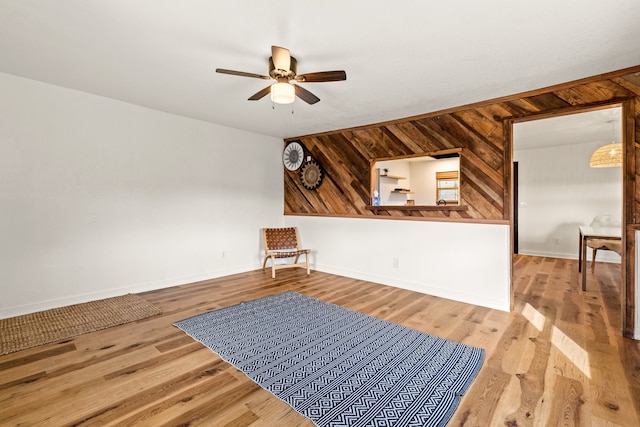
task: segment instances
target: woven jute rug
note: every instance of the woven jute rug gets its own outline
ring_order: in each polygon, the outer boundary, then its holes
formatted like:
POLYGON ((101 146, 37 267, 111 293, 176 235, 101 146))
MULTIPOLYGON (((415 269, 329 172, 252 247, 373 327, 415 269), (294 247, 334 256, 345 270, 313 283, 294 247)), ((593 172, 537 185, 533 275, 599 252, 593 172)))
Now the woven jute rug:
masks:
POLYGON ((52 309, 4 319, 0 319, 0 355, 7 354, 21 350, 74 337, 83 334, 131 322, 155 315, 160 314, 161 310, 138 295, 132 294, 131 294, 52 309))

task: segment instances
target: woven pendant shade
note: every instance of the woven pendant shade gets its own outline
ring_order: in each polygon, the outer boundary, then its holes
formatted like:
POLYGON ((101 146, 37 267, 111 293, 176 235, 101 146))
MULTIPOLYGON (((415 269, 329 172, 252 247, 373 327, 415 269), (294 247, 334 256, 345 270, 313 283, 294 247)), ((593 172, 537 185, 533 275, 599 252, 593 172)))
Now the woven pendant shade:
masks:
POLYGON ((612 144, 607 144, 600 147, 593 153, 590 159, 589 167, 620 167, 622 163, 622 143, 610 143, 612 144))

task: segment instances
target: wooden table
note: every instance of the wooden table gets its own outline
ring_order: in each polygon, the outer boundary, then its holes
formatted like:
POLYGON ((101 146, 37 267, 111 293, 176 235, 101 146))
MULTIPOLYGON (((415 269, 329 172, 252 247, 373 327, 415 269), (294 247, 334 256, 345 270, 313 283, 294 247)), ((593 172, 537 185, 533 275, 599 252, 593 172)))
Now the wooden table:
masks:
POLYGON ((579 242, 579 256, 578 271, 581 272, 582 290, 586 291, 586 255, 587 241, 593 239, 616 240, 621 240, 621 227, 601 227, 579 226, 579 233, 580 237, 579 242))

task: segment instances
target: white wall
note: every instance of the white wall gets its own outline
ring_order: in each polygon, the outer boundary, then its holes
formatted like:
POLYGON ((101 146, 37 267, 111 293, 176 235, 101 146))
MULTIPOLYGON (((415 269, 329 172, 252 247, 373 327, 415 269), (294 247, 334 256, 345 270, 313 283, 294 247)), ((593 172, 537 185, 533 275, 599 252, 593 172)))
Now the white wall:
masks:
POLYGON ((511 263, 508 225, 499 225, 421 221, 285 216, 285 223, 290 226, 299 226, 302 245, 312 250, 310 259, 314 269, 327 272, 388 285, 501 310, 508 311, 510 307, 510 273, 511 263), (398 259, 398 268, 394 267, 394 258, 398 259))
MULTIPOLYGON (((578 258, 579 244, 578 229, 579 225, 589 225, 595 216, 606 214, 621 219, 622 207, 622 185, 621 168, 589 168, 589 160, 592 153, 602 142, 587 143, 521 150, 514 150, 514 160, 518 162, 519 178, 519 253, 525 254, 574 259, 578 258)), ((620 256, 610 251, 599 251, 598 261, 620 262, 620 256)), ((589 251, 586 257, 592 257, 589 251)))
POLYGON ((393 193, 393 189, 400 188, 411 189, 412 184, 410 174, 409 163, 405 160, 389 160, 387 161, 381 161, 376 163, 376 168, 380 169, 380 175, 384 174, 384 168, 388 168, 388 174, 392 176, 399 176, 406 179, 399 179, 380 176, 380 195, 381 205, 401 206, 406 205, 408 199, 412 199, 413 195, 397 193, 393 193))
POLYGON ((436 172, 459 171, 459 157, 448 158, 430 161, 418 162, 413 162, 410 164, 411 172, 411 177, 414 178, 412 189, 415 189, 415 194, 416 205, 433 205, 437 203, 436 193, 436 172))
POLYGON ((637 243, 640 242, 640 231, 636 231, 636 296, 635 329, 634 333, 633 338, 640 341, 640 280, 637 272, 640 271, 640 245, 637 243))
POLYGON ((260 266, 260 227, 282 225, 283 200, 281 154, 282 140, 245 132, 152 110, 88 94, 4 74, 0 76, 0 318, 93 299, 168 286, 255 269, 260 266))

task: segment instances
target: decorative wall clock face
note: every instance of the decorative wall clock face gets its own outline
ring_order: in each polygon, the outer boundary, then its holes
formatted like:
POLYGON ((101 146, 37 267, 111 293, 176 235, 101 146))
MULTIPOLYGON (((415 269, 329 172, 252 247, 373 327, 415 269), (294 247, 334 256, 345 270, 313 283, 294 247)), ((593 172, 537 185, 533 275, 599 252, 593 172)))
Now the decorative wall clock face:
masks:
POLYGON ((285 167, 289 170, 293 171, 298 169, 301 165, 303 161, 304 157, 304 151, 300 143, 292 142, 285 147, 283 154, 283 162, 285 167))
POLYGON ((302 184, 306 189, 310 190, 314 190, 321 184, 322 178, 323 173, 318 163, 314 161, 310 161, 305 164, 301 169, 300 176, 300 180, 302 184))

